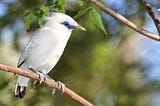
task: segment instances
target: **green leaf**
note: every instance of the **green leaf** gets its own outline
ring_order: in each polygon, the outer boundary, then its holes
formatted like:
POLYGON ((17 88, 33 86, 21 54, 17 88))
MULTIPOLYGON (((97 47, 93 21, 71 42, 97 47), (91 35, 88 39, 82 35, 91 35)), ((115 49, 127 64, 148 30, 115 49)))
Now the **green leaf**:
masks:
POLYGON ((104 25, 102 21, 101 16, 96 10, 97 9, 92 8, 89 13, 90 16, 93 23, 95 23, 107 36, 107 33, 105 29, 104 25))
POLYGON ((54 4, 54 0, 47 0, 46 5, 47 7, 48 5, 48 7, 53 5, 54 4))
POLYGON ((160 8, 158 8, 157 11, 160 11, 160 8))
POLYGON ((84 1, 85 0, 78 0, 78 2, 80 5, 81 7, 83 5, 84 1))
POLYGON ((57 0, 55 3, 55 9, 58 13, 59 12, 65 13, 65 2, 66 4, 65 0, 57 0))
POLYGON ((90 7, 83 9, 78 12, 78 13, 72 18, 77 19, 83 15, 92 8, 90 7))
POLYGON ((40 11, 42 11, 42 15, 41 13, 40 16, 41 18, 38 19, 38 23, 40 27, 46 23, 46 20, 43 18, 41 17, 46 16, 49 14, 49 7, 48 7, 44 5, 42 5, 40 11))
POLYGON ((36 17, 41 18, 42 17, 44 13, 41 9, 37 8, 38 9, 33 9, 32 12, 36 17))
POLYGON ((49 7, 48 7, 44 5, 42 5, 41 9, 43 12, 43 16, 47 16, 49 13, 49 7))
POLYGON ((44 25, 46 22, 46 20, 42 18, 40 19, 39 19, 38 23, 40 27, 44 25))
POLYGON ((35 17, 33 13, 31 12, 26 16, 25 29, 26 33, 30 27, 30 26, 33 21, 35 17))

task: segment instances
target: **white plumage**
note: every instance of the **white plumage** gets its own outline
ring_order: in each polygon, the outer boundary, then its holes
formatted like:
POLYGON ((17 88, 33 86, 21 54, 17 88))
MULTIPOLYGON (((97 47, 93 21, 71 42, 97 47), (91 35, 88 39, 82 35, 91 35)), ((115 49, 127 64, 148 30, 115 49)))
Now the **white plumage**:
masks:
MULTIPOLYGON (((60 58, 63 52, 69 38, 73 29, 78 29, 85 30, 84 28, 77 24, 77 22, 75 21, 70 17, 69 16, 62 13, 52 13, 52 15, 47 17, 46 18, 46 24, 35 32, 34 36, 31 39, 25 48, 21 55, 17 66, 22 69, 30 71, 33 70, 38 72, 38 71, 43 73, 46 74, 51 71, 51 70, 56 64, 60 58)), ((15 91, 15 95, 20 98, 23 98, 25 94, 27 85, 28 85, 29 79, 29 78, 19 75, 18 74, 18 78, 15 91)))

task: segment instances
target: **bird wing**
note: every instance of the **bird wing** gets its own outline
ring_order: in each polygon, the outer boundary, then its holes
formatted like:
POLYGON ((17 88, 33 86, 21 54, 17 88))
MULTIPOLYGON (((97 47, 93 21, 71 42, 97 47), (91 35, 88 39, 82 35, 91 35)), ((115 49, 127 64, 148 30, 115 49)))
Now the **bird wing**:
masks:
MULTIPOLYGON (((59 49, 58 46, 58 45, 60 41, 58 37, 60 35, 56 35, 53 29, 49 28, 43 28, 39 30, 35 33, 35 34, 31 39, 27 45, 22 53, 17 66, 20 67, 25 63, 29 68, 29 66, 36 67, 41 66, 45 64, 46 64, 47 61, 49 57, 47 56, 51 56, 51 53, 52 55, 54 50, 55 52, 59 49)), ((58 54, 60 55, 63 53, 58 54)), ((62 49, 61 51, 63 52, 62 49)))

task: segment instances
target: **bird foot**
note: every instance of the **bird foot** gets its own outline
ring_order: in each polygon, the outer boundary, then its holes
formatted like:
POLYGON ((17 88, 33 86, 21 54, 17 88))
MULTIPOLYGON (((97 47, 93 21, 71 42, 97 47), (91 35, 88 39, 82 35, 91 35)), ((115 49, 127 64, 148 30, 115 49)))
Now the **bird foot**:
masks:
POLYGON ((34 80, 33 85, 34 89, 37 82, 37 80, 34 80))
POLYGON ((56 89, 54 87, 52 90, 52 95, 54 95, 56 91, 56 89))
MULTIPOLYGON (((39 75, 39 80, 40 78, 39 84, 41 85, 44 80, 47 79, 51 79, 48 75, 42 72, 37 71, 36 73, 39 75)), ((35 85, 36 83, 38 81, 35 81, 35 85)))
POLYGON ((63 82, 57 81, 58 85, 61 85, 61 90, 63 94, 65 89, 65 84, 61 83, 63 82))
POLYGON ((46 79, 48 78, 43 74, 44 73, 39 72, 36 73, 39 74, 39 79, 40 79, 39 83, 41 86, 42 82, 43 81, 46 79))
MULTIPOLYGON (((41 86, 41 84, 45 79, 49 79, 53 81, 56 81, 50 77, 45 73, 38 71, 34 71, 30 66, 29 69, 33 72, 37 73, 39 75, 39 79, 40 79, 39 83, 41 86)), ((64 93, 65 88, 65 84, 61 83, 63 82, 57 81, 58 85, 62 86, 61 87, 62 94, 63 93, 64 93)), ((33 83, 33 87, 35 88, 35 86, 37 82, 37 81, 36 79, 33 83)), ((55 87, 52 91, 52 95, 54 95, 56 91, 55 87)))
MULTIPOLYGON (((62 93, 64 93, 65 88, 65 84, 61 83, 63 82, 57 81, 58 85, 62 86, 61 87, 61 88, 62 93)), ((54 89, 53 87, 52 94, 53 95, 54 95, 56 91, 55 87, 54 89)))
MULTIPOLYGON (((39 75, 40 82, 39 80, 40 86, 42 82, 46 79, 50 79, 54 80, 45 73, 40 71, 36 71, 30 66, 29 65, 28 69, 33 72, 39 75)), ((37 80, 35 80, 33 84, 34 88, 37 82, 37 80)))
MULTIPOLYGON (((39 79, 40 79, 39 83, 41 86, 42 82, 46 79, 51 79, 48 75, 42 72, 38 71, 32 71, 38 74, 39 75, 39 79)), ((33 87, 35 88, 35 86, 37 82, 37 81, 36 79, 33 83, 33 87)))

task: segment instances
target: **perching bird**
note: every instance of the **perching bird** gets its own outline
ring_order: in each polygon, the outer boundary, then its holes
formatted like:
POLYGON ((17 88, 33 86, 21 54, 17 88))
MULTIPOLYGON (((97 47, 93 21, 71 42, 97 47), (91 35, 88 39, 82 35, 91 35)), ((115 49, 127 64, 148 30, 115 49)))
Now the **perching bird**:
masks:
MULTIPOLYGON (((76 29, 85 30, 82 26, 78 25, 78 23, 73 19, 69 16, 62 13, 56 13, 52 12, 52 13, 50 16, 46 17, 46 23, 41 28, 36 31, 34 35, 29 42, 22 53, 19 59, 19 61, 17 67, 22 69, 25 70, 31 71, 40 72, 47 75, 47 73, 49 73, 56 64, 60 58, 63 52, 69 38, 71 34, 72 30, 76 29)), ((21 98, 22 98, 25 96, 26 88, 30 79, 26 77, 19 75, 18 74, 18 79, 16 85, 15 92, 15 96, 21 98)))

